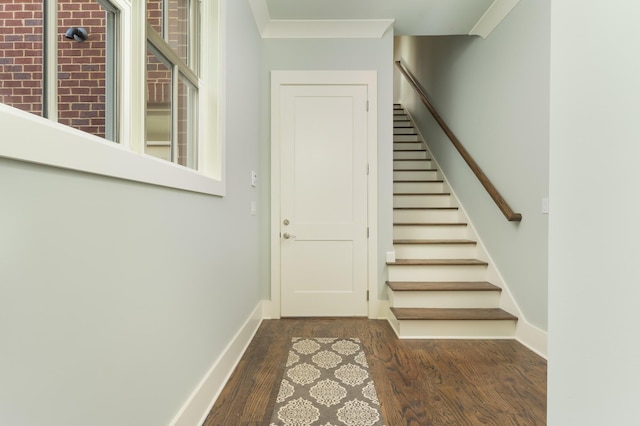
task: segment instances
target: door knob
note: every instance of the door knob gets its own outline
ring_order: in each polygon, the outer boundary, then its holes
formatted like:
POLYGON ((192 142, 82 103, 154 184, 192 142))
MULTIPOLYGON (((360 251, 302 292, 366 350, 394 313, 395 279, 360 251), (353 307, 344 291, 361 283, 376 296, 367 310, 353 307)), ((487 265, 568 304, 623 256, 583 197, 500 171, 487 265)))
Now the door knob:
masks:
POLYGON ((283 236, 284 240, 285 239, 295 238, 295 235, 292 235, 288 233, 284 233, 283 236))

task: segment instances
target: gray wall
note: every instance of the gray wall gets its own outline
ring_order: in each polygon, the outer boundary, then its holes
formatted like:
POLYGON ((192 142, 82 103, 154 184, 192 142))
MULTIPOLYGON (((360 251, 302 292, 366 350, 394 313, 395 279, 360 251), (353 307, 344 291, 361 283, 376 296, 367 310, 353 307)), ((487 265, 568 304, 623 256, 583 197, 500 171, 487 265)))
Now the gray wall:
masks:
POLYGON ((541 199, 548 196, 549 150, 549 51, 550 1, 522 0, 487 39, 463 36, 435 37, 401 37, 396 42, 396 58, 403 61, 421 82, 444 119, 514 210, 523 214, 524 219, 520 224, 508 223, 454 148, 435 124, 426 109, 403 79, 400 97, 405 106, 413 113, 435 156, 467 212, 527 320, 542 330, 547 330, 547 286, 548 216, 541 214, 541 199))
MULTIPOLYGON (((250 187, 250 170, 258 170, 259 102, 244 102, 249 92, 257 99, 260 89, 260 42, 247 2, 228 1, 227 37, 229 54, 227 58, 227 197, 220 198, 7 160, 0 159, 0 369, 0 424, 13 426, 32 425, 167 425, 262 298, 258 265, 259 217, 250 216, 250 201, 258 197, 258 190, 250 187)), ((2 135, 17 138, 21 135, 2 135)))
MULTIPOLYGON (((262 120, 261 170, 270 170, 270 72, 274 70, 376 70, 378 74, 378 182, 379 283, 380 296, 384 298, 384 282, 386 278, 385 252, 392 250, 392 100, 393 78, 393 34, 390 29, 382 39, 267 39, 263 40, 262 86, 263 93, 262 100, 263 111, 262 120)), ((269 219, 262 217, 262 241, 266 246, 262 251, 268 253, 269 235, 269 219)), ((261 204, 270 205, 270 195, 265 183, 261 190, 261 204)), ((263 291, 263 295, 267 300, 270 296, 270 290, 267 286, 263 291)), ((262 266, 268 272, 269 263, 262 266)), ((263 173, 266 181, 268 173, 263 173)))
POLYGON ((638 378, 640 374, 640 346, 638 342, 640 279, 638 268, 640 229, 639 167, 640 149, 640 97, 638 49, 640 38, 637 28, 640 11, 639 3, 619 0, 604 3, 594 0, 568 0, 552 2, 551 63, 551 156, 550 191, 553 203, 550 217, 549 318, 548 424, 552 426, 577 425, 640 425, 638 378))

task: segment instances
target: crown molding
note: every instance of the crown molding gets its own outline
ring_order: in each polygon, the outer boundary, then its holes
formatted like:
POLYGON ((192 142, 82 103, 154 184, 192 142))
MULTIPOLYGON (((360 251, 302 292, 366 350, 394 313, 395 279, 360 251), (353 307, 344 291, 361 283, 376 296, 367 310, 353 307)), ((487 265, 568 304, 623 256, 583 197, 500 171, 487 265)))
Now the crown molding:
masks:
POLYGON ((506 17, 514 7, 518 4, 520 0, 495 0, 491 6, 487 10, 470 31, 468 35, 476 35, 482 37, 483 39, 488 37, 491 33, 506 17))
POLYGON ((285 20, 271 19, 266 0, 249 0, 256 24, 262 38, 284 39, 291 38, 382 38, 395 21, 394 19, 379 19, 373 20, 369 19, 357 20, 285 20))

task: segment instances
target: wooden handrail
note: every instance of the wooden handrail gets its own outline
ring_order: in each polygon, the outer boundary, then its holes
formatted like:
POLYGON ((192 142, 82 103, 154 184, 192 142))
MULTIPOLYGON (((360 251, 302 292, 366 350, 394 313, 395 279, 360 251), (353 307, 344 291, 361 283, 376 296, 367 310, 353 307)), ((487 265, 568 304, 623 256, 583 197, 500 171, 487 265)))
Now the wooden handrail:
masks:
POLYGON ((501 195, 458 139, 437 111, 426 95, 420 84, 407 68, 400 61, 396 61, 396 65, 416 92, 424 104, 457 150, 502 212, 508 221, 518 222, 522 220, 522 214, 514 212, 501 195))

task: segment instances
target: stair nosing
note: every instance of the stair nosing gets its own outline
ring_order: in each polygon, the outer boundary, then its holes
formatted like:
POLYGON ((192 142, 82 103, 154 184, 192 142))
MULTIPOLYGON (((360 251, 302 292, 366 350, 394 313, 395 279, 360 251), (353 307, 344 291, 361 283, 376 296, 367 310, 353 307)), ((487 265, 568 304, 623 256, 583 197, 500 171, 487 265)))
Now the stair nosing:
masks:
POLYGON ((394 207, 393 210, 459 210, 459 207, 451 206, 444 206, 440 207, 394 207))
POLYGON ((444 183, 444 179, 425 179, 407 180, 403 179, 401 180, 394 180, 393 183, 444 183))
POLYGON ((449 192, 437 192, 417 193, 395 193, 394 191, 393 195, 395 196, 399 195, 402 196, 449 196, 452 194, 449 192))
POLYGON ((396 262, 386 262, 387 265, 392 266, 488 266, 488 262, 477 259, 396 259, 396 262))
POLYGON ((451 226, 458 226, 462 227, 464 226, 468 226, 468 223, 464 222, 394 222, 392 226, 432 226, 436 227, 451 226))
POLYGON ((430 282, 386 281, 386 285, 394 292, 415 292, 446 291, 456 292, 469 291, 480 292, 493 291, 497 291, 502 292, 501 288, 487 281, 465 281, 443 282, 430 282))
POLYGON ((425 245, 440 244, 463 245, 477 245, 477 241, 464 239, 407 239, 396 239, 392 241, 394 245, 418 245, 420 244, 425 245))
POLYGON ((453 321, 464 320, 498 320, 517 321, 518 318, 514 315, 499 308, 399 308, 391 307, 390 309, 394 316, 399 320, 449 320, 453 321))

